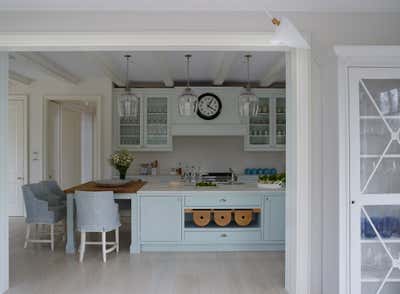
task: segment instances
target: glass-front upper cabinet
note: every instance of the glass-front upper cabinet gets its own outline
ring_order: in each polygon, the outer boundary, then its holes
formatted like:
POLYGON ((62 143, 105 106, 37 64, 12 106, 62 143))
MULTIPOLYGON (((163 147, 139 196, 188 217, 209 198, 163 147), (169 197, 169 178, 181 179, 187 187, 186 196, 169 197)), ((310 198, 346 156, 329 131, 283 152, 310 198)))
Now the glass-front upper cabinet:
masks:
POLYGON ((146 113, 145 124, 145 130, 144 134, 145 144, 147 148, 167 150, 172 150, 172 148, 169 124, 169 101, 168 97, 152 96, 147 96, 145 102, 146 113))
POLYGON ((120 116, 119 111, 119 95, 114 95, 114 120, 118 122, 115 125, 114 130, 116 137, 117 144, 120 149, 134 149, 139 148, 143 145, 142 124, 142 102, 140 97, 139 101, 136 115, 126 116, 120 116))
POLYGON ((118 102, 120 97, 124 90, 115 88, 114 93, 114 149, 125 149, 135 151, 172 151, 172 142, 170 130, 170 99, 168 94, 156 89, 146 89, 136 90, 135 92, 140 98, 139 104, 137 110, 137 115, 127 116, 120 116, 118 102))
POLYGON ((392 68, 351 68, 349 74, 350 122, 349 120, 350 164, 351 230, 350 235, 351 249, 351 293, 370 294, 389 294, 400 293, 400 135, 400 69, 392 68))
POLYGON ((255 92, 259 99, 259 110, 257 116, 251 117, 248 120, 248 126, 245 144, 245 151, 255 151, 284 150, 286 141, 286 112, 285 89, 256 89, 255 92))
POLYGON ((259 98, 259 110, 257 116, 249 118, 249 145, 254 146, 269 146, 271 143, 271 135, 270 112, 270 104, 271 98, 259 98))
POLYGON ((275 123, 276 128, 275 129, 275 145, 278 147, 284 148, 286 143, 286 99, 283 97, 277 97, 275 100, 275 123))

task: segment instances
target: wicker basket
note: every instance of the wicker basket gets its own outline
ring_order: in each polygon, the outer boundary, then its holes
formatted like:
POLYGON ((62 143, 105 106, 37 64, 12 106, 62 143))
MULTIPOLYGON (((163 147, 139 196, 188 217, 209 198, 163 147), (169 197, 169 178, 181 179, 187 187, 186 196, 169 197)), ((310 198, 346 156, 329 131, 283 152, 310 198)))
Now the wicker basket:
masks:
POLYGON ((206 226, 210 223, 211 219, 211 211, 209 210, 193 210, 193 220, 196 226, 202 227, 206 226))
POLYGON ((242 227, 247 226, 251 223, 253 216, 253 210, 235 210, 234 213, 234 219, 237 225, 242 227))
POLYGON ((217 225, 222 227, 226 226, 231 223, 232 218, 232 214, 231 210, 214 210, 214 221, 217 225))

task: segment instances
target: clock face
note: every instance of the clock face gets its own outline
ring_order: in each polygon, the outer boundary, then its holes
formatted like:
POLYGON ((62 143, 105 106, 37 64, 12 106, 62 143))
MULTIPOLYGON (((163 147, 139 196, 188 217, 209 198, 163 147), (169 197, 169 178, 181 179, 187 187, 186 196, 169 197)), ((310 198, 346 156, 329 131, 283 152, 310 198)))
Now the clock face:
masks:
POLYGON ((222 108, 222 104, 220 99, 214 94, 210 93, 207 93, 200 95, 198 99, 198 108, 197 113, 199 117, 206 120, 210 120, 214 119, 219 116, 220 113, 222 108))

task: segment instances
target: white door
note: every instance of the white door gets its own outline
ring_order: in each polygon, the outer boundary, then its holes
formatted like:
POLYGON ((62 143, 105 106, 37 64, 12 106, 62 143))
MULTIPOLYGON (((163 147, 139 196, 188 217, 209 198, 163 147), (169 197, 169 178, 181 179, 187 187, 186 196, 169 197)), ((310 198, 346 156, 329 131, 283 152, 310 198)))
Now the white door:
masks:
POLYGON ((24 178, 26 173, 25 158, 26 143, 25 136, 25 101, 21 99, 9 100, 8 125, 9 129, 8 136, 8 171, 9 211, 10 216, 24 216, 24 207, 21 187, 24 183, 25 179, 24 178))
POLYGON ((400 68, 351 68, 349 73, 350 137, 350 191, 351 201, 350 205, 351 221, 350 235, 351 269, 350 277, 352 294, 400 294, 400 68))

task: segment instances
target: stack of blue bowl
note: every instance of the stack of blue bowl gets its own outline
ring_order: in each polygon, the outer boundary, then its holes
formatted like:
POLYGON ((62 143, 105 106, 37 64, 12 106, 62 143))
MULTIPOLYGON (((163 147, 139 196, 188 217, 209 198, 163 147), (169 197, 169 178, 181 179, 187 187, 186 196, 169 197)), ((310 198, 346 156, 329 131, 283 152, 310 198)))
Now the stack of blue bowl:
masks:
POLYGON ((274 168, 246 168, 244 172, 246 176, 247 175, 272 175, 277 174, 277 170, 274 168))
MULTIPOLYGON (((375 227, 378 232, 382 238, 390 238, 394 235, 400 234, 400 228, 399 226, 400 222, 398 218, 394 217, 388 217, 371 217, 371 220, 375 227)), ((366 239, 377 238, 376 234, 373 228, 367 218, 361 218, 361 236, 366 239)))

